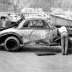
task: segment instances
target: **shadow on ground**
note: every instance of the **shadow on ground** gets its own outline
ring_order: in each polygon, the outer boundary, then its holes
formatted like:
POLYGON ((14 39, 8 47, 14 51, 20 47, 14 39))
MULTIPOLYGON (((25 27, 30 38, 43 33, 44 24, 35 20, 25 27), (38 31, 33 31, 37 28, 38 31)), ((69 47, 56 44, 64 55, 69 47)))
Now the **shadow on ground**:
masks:
POLYGON ((53 49, 41 48, 21 48, 20 47, 19 52, 31 52, 32 54, 32 52, 39 56, 52 55, 56 55, 57 53, 61 53, 61 50, 59 49, 53 49))

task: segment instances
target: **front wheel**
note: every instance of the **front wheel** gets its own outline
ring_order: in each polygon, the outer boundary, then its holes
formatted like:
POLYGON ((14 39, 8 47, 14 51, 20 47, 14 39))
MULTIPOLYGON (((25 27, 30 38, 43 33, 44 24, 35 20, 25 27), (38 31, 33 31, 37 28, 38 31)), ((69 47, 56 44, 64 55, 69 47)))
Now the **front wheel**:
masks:
POLYGON ((18 39, 19 38, 13 37, 15 36, 11 36, 7 38, 6 39, 4 43, 4 46, 7 51, 17 51, 19 49, 20 43, 18 39))

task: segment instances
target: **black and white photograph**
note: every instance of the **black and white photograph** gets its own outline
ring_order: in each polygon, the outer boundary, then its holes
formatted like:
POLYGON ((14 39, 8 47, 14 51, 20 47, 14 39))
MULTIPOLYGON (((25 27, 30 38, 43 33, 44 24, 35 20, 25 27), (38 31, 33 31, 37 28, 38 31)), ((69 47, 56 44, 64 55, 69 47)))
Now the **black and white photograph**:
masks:
POLYGON ((72 72, 72 0, 0 0, 0 72, 72 72))

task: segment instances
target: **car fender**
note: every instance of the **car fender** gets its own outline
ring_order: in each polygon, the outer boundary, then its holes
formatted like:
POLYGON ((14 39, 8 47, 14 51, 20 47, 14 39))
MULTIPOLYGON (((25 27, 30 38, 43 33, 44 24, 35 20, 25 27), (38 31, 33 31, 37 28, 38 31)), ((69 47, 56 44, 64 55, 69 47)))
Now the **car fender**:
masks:
POLYGON ((2 34, 1 33, 0 38, 4 36, 14 36, 18 38, 21 44, 23 44, 23 42, 22 37, 18 34, 14 32, 7 32, 2 34))

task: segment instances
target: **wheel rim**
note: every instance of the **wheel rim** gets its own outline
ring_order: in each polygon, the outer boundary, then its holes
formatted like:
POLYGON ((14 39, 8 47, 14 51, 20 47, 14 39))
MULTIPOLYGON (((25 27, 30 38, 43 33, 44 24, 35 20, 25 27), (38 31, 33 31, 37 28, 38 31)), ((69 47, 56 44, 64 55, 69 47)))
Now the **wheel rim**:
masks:
POLYGON ((17 44, 16 40, 12 39, 11 39, 7 41, 6 44, 7 49, 11 50, 15 50, 17 46, 17 44))

